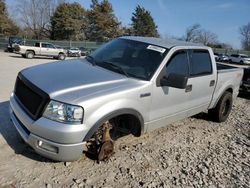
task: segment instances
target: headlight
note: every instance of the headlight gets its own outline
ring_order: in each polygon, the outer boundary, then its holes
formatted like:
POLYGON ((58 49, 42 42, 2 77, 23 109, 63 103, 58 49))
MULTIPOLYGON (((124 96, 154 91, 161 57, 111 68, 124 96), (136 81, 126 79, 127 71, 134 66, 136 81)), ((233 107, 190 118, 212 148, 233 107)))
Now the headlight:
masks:
POLYGON ((83 108, 79 106, 72 105, 59 102, 51 100, 47 106, 42 116, 52 120, 65 123, 82 123, 83 117, 83 108))

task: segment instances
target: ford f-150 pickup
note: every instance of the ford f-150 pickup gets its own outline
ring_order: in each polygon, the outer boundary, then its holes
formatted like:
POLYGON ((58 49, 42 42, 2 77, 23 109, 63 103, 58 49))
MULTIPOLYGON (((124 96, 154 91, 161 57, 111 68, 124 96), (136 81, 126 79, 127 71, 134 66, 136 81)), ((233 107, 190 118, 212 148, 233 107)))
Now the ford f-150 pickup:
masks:
POLYGON ((31 59, 32 58, 35 56, 44 56, 56 58, 60 60, 64 60, 66 57, 66 50, 59 48, 54 45, 50 43, 44 42, 39 42, 32 46, 16 45, 15 48, 15 53, 23 55, 22 56, 22 57, 31 59))
POLYGON ((96 148, 96 152, 100 160, 110 156, 114 148, 114 140, 123 135, 131 134, 138 136, 176 121, 203 112, 208 112, 216 122, 225 122, 230 113, 233 101, 238 94, 239 88, 243 73, 242 69, 224 65, 217 65, 211 48, 202 45, 172 40, 165 40, 156 38, 138 37, 121 37, 106 44, 85 58, 35 66, 23 70, 18 74, 14 90, 10 98, 10 115, 12 122, 23 139, 38 153, 49 158, 60 161, 72 161, 78 159, 84 151, 96 148))

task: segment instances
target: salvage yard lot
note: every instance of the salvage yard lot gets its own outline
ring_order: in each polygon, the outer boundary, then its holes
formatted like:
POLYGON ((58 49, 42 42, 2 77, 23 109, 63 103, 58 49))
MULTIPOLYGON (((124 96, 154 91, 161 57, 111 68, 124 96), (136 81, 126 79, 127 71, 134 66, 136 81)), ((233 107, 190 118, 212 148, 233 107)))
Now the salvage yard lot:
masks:
POLYGON ((227 121, 221 124, 210 121, 207 116, 203 114, 177 122, 173 124, 144 135, 139 138, 128 136, 121 139, 116 143, 116 153, 106 162, 98 163, 84 156, 77 161, 70 163, 54 162, 38 155, 28 146, 24 144, 9 120, 8 110, 10 94, 14 86, 16 76, 19 71, 30 66, 56 61, 51 58, 44 59, 40 58, 29 59, 25 59, 16 54, 0 52, 0 187, 4 186, 29 187, 59 187, 63 186, 68 187, 175 187, 250 187, 250 99, 249 95, 241 94, 234 103, 232 112, 227 121))

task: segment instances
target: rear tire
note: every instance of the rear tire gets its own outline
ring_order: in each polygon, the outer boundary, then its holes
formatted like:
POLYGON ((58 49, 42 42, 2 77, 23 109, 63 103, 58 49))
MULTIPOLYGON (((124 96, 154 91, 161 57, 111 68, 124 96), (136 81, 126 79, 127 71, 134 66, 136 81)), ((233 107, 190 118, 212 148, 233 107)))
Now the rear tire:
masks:
POLYGON ((62 53, 58 55, 58 60, 65 60, 66 57, 64 53, 63 55, 62 53))
POLYGON ((34 56, 34 52, 32 51, 27 51, 25 55, 28 59, 32 59, 34 56))
POLYGON ((217 122, 225 122, 227 119, 231 111, 232 107, 232 93, 226 91, 222 96, 218 102, 215 108, 210 110, 209 109, 209 113, 213 119, 217 122))

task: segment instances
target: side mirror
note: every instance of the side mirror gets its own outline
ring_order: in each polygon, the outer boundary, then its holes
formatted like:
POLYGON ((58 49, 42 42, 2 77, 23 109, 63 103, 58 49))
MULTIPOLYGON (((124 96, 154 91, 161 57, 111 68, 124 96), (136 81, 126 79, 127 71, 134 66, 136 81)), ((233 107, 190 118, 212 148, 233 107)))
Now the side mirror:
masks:
POLYGON ((167 86, 181 89, 185 89, 187 84, 188 78, 187 76, 173 73, 170 73, 168 77, 166 78, 165 76, 160 79, 160 86, 167 86))

